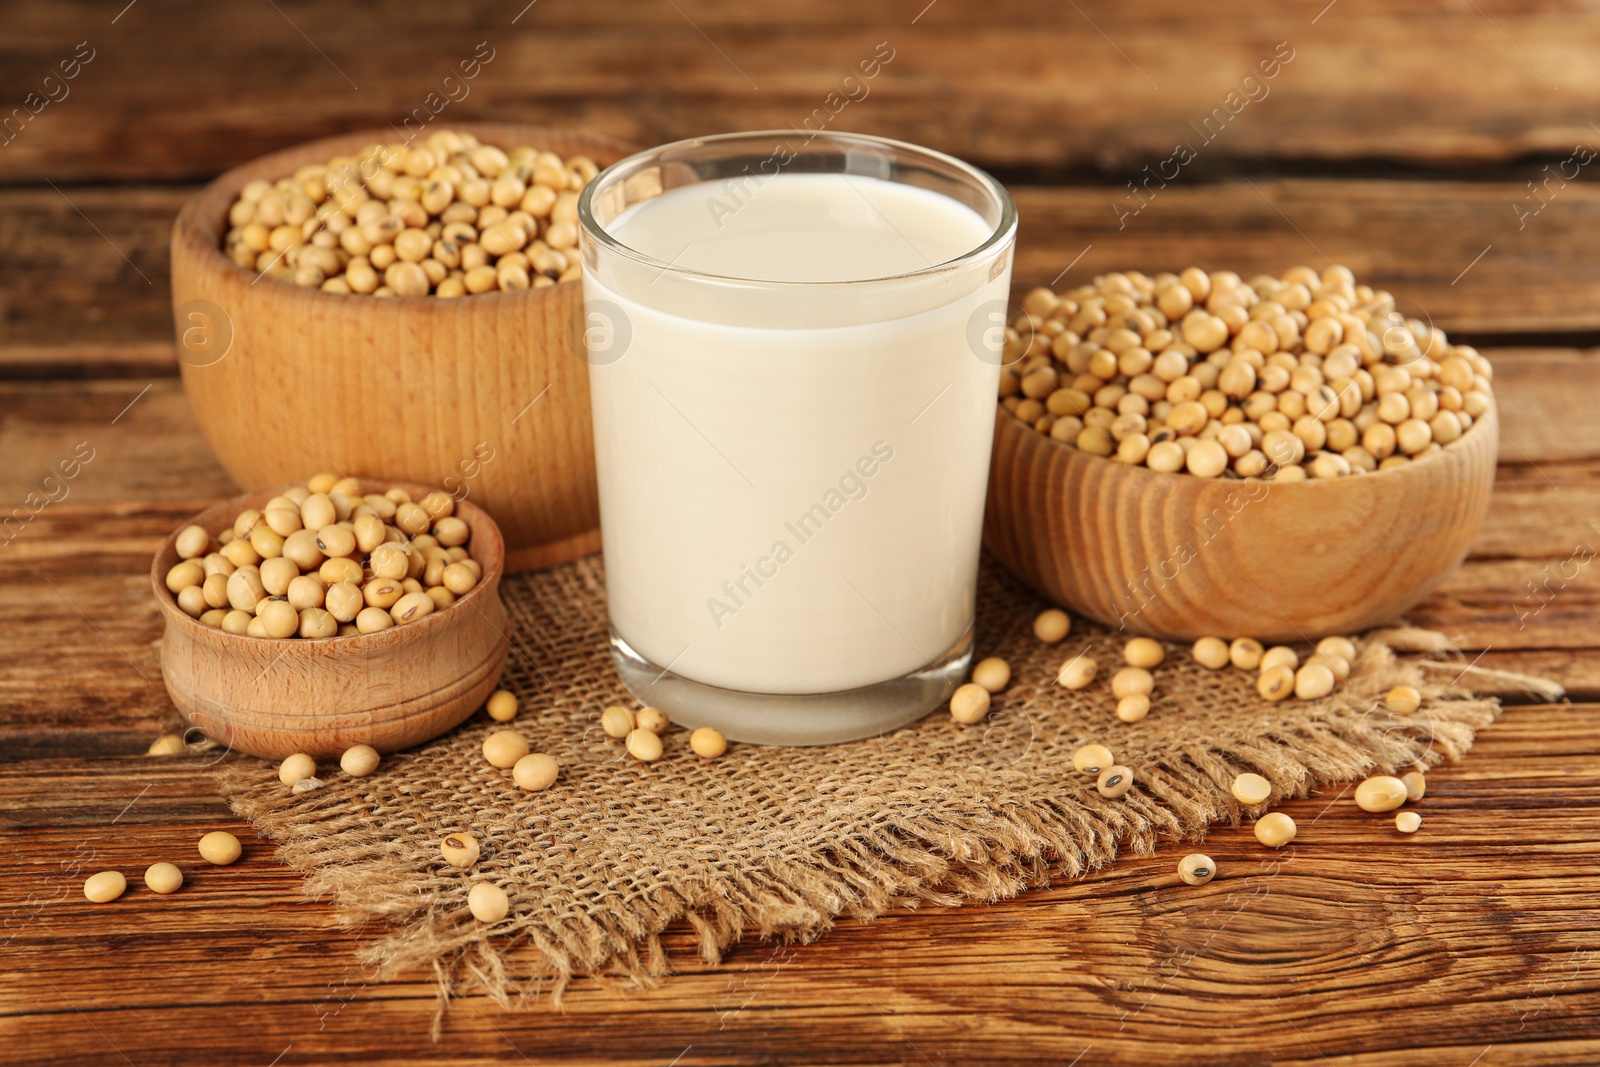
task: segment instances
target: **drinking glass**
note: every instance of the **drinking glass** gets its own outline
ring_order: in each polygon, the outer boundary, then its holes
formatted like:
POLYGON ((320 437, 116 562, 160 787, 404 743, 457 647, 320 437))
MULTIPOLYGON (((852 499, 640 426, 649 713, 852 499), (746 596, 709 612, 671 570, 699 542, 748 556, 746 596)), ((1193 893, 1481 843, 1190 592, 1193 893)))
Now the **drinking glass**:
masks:
POLYGON ((620 160, 586 186, 578 205, 585 305, 579 327, 588 357, 612 650, 619 675, 632 694, 686 727, 713 726, 735 741, 814 745, 871 736, 916 719, 948 699, 971 663, 977 568, 1017 214, 1004 188, 986 173, 943 153, 871 136, 789 131, 732 134, 677 142, 620 160))

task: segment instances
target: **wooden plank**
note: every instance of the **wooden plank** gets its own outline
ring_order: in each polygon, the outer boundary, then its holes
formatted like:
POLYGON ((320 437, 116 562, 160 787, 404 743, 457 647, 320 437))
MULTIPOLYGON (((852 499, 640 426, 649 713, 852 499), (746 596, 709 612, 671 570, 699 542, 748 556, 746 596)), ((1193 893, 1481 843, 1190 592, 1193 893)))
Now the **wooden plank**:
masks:
MULTIPOLYGON (((73 352, 80 356, 83 367, 106 362, 105 350, 127 346, 116 362, 148 362, 152 345, 170 344, 172 333, 167 243, 171 224, 187 191, 160 189, 58 189, 41 188, 0 192, 0 245, 12 252, 0 266, 0 374, 37 373, 41 369, 70 371, 73 352)), ((174 374, 176 364, 169 347, 164 364, 174 374)), ((0 147, 0 160, 10 149, 0 147)))
POLYGON ((41 380, 169 377, 177 373, 173 344, 167 339, 124 342, 41 344, 24 344, 13 346, 0 346, 0 378, 41 380))
POLYGON ((1511 205, 1526 191, 1520 184, 1265 179, 1198 186, 1153 187, 1142 202, 1125 190, 1024 187, 1012 190, 1021 220, 1014 278, 1019 288, 1038 284, 1075 285, 1110 270, 1137 269, 1151 273, 1191 266, 1275 275, 1300 262, 1319 270, 1335 261, 1349 266, 1361 280, 1393 291, 1401 311, 1455 333, 1482 334, 1594 330, 1600 323, 1593 300, 1600 295, 1600 276, 1579 267, 1600 224, 1600 190, 1574 184, 1520 230, 1511 205))
MULTIPOLYGON (((1591 650, 1566 651, 1554 650, 1509 650, 1489 651, 1478 660, 1478 665, 1485 668, 1533 675, 1550 679, 1565 688, 1568 698, 1575 701, 1600 701, 1600 656, 1594 655, 1591 650)), ((1478 676, 1474 680, 1474 688, 1486 694, 1499 696, 1508 701, 1527 702, 1528 696, 1512 685, 1488 683, 1478 676)), ((1470 660, 1473 654, 1466 654, 1462 660, 1470 660)))
POLYGON ((878 133, 932 145, 995 167, 1129 172, 1169 156, 1180 139, 1197 147, 1196 173, 1224 170, 1237 161, 1376 160, 1435 165, 1510 161, 1541 152, 1560 158, 1594 135, 1585 103, 1600 93, 1600 74, 1586 53, 1600 16, 1572 0, 1438 7, 1349 0, 1326 12, 1322 0, 1244 4, 1223 20, 1177 0, 1128 9, 1105 0, 1042 7, 1017 0, 979 6, 912 2, 869 8, 839 0, 815 5, 789 0, 753 9, 727 0, 692 0, 643 8, 622 1, 541 7, 466 3, 401 10, 336 9, 299 0, 233 12, 195 1, 128 11, 79 1, 19 11, 9 21, 1 96, 10 108, 51 88, 42 82, 86 40, 94 56, 0 152, 0 177, 7 181, 192 180, 309 136, 400 121, 432 92, 456 95, 444 115, 575 125, 649 144, 722 130, 780 128, 800 123, 843 87, 859 99, 826 118, 827 128, 878 133), (494 56, 463 93, 442 81, 482 43, 494 56), (882 41, 894 57, 862 90, 841 83, 882 41), (1239 89, 1275 53, 1294 58, 1270 80, 1239 89), (1198 130, 1215 108, 1227 118, 1209 144, 1198 130))
POLYGON ((1590 460, 1563 462, 1542 461, 1537 464, 1515 462, 1518 450, 1503 440, 1492 507, 1470 552, 1473 558, 1528 558, 1559 559, 1581 552, 1582 545, 1600 546, 1600 463, 1590 460))
MULTIPOLYGON (((194 505, 236 492, 205 444, 177 379, 0 384, 0 452, 7 460, 0 472, 0 522, 25 503, 30 492, 59 499, 48 508, 157 501, 194 505), (78 460, 76 477, 65 478, 75 456, 78 460)), ((27 543, 27 533, 18 535, 11 548, 27 543)), ((0 530, 0 542, 11 541, 11 533, 0 530)))
POLYGON ((1593 458, 1600 454, 1600 422, 1584 410, 1580 398, 1600 383, 1600 365, 1586 357, 1590 354, 1571 350, 1509 350, 1493 350, 1491 358, 1498 360, 1495 387, 1502 415, 1501 462, 1539 466, 1555 461, 1593 458))
POLYGON ((1444 631, 1463 649, 1589 649, 1595 646, 1594 620, 1600 609, 1600 563, 1587 551, 1562 559, 1469 561, 1444 582, 1437 592, 1407 615, 1412 624, 1444 631))
MULTIPOLYGON (((1600 189, 1575 183, 1519 233, 1510 205, 1523 191, 1512 182, 1363 182, 1290 179, 1159 189, 1139 215, 1118 218, 1126 206, 1114 188, 1016 186, 1013 191, 1022 219, 1014 277, 1018 291, 1054 281, 1061 288, 1113 269, 1169 270, 1195 264, 1252 273, 1282 271, 1299 262, 1324 267, 1323 255, 1348 263, 1365 280, 1392 288, 1406 313, 1431 320, 1452 333, 1497 334, 1600 331, 1600 275, 1581 269, 1600 224, 1600 189), (1551 264, 1572 265, 1552 273, 1551 264)), ((166 245, 171 221, 192 188, 95 187, 70 189, 71 203, 51 188, 0 190, 0 242, 9 252, 0 266, 0 377, 175 374, 166 245)))
MULTIPOLYGON (((1481 1062, 1591 1063, 1600 1052, 1591 1027, 1600 992, 1592 932, 1600 913, 1600 742, 1591 705, 1518 708, 1484 731, 1469 761, 1431 773, 1421 833, 1404 839, 1386 817, 1363 814, 1338 790, 1283 806, 1302 826, 1293 848, 1269 854, 1242 828, 1216 828, 1204 845, 1223 873, 1206 888, 1182 887, 1171 872, 1184 846, 1124 858, 1113 869, 996 905, 897 913, 868 924, 848 922, 812 946, 741 945, 717 968, 695 962, 686 932, 673 933, 683 972, 658 990, 634 991, 580 979, 562 1005, 509 1013, 475 996, 456 1001, 435 1054, 468 1064, 525 1056, 530 1062, 687 1063, 1068 1063, 1090 1045, 1096 1063, 1150 1063, 1191 1057, 1198 1046, 1215 1062, 1397 1062, 1467 1062, 1493 1044, 1481 1062)), ((0 870, 9 965, 0 976, 0 1010, 14 1021, 10 1062, 128 1061, 260 1066, 291 1047, 283 1062, 416 1061, 434 1008, 427 974, 376 983, 353 954, 377 932, 340 930, 326 904, 303 899, 295 876, 226 811, 196 759, 177 758, 0 764, 1 819, 12 861, 0 870), (192 854, 200 833, 229 828, 246 842, 246 858, 233 868, 204 868, 192 854), (82 876, 109 867, 134 875, 135 887, 115 905, 89 906, 79 895, 82 876), (159 899, 137 884, 138 872, 159 858, 180 863, 191 882, 175 896, 159 899)))

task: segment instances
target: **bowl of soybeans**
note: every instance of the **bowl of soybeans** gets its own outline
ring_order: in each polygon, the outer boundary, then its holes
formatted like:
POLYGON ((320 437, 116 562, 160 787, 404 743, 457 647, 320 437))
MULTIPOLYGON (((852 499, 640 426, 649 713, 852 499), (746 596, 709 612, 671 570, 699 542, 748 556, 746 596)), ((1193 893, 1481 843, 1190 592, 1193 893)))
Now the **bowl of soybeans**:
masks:
POLYGON ((1360 283, 1346 267, 1293 267, 1278 277, 1189 268, 1178 273, 1112 272, 1064 292, 1028 291, 1005 332, 984 542, 1003 564, 1043 595, 1105 624, 1135 633, 1189 640, 1220 632, 1286 641, 1349 633, 1393 621, 1431 592, 1459 565, 1485 514, 1494 478, 1498 430, 1490 361, 1469 346, 1454 344, 1438 326, 1401 314, 1391 293, 1360 283))
POLYGON ((456 726, 481 706, 498 684, 509 650, 505 612, 498 590, 505 553, 499 529, 483 509, 434 487, 327 474, 293 485, 245 494, 197 514, 167 538, 151 565, 152 587, 165 624, 161 655, 163 678, 173 702, 188 721, 224 747, 276 760, 298 752, 330 759, 359 744, 387 753, 422 743, 456 726))
POLYGON ((522 571, 594 552, 599 542, 576 211, 579 193, 598 170, 635 151, 631 145, 598 136, 512 124, 438 124, 415 131, 383 129, 328 138, 273 153, 225 173, 184 204, 171 235, 175 334, 184 386, 202 432, 233 480, 249 490, 283 484, 330 465, 465 492, 494 515, 506 538, 508 569, 522 571))

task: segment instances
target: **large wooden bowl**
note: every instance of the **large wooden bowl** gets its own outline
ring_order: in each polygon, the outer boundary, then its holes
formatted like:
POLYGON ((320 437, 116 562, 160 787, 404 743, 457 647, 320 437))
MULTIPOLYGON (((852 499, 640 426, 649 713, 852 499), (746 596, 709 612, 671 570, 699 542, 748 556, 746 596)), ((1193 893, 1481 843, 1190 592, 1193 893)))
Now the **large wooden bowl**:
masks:
POLYGON ((1284 483, 1207 480, 1184 474, 1164 474, 1086 454, 1026 427, 1002 409, 997 418, 983 542, 1013 572, 1043 595, 1103 623, 1137 633, 1187 640, 1210 635, 1280 642, 1350 633, 1391 621, 1431 592, 1461 561, 1485 514, 1494 478, 1499 427, 1493 408, 1452 445, 1426 460, 1381 472, 1332 480, 1284 483))
MULTIPOLYGON (((507 538, 507 567, 516 571, 563 562, 599 548, 598 515, 586 361, 571 343, 582 302, 580 283, 452 299, 390 298, 323 293, 256 276, 232 263, 220 250, 228 210, 247 181, 276 180, 300 167, 394 137, 393 131, 371 130, 312 142, 263 157, 220 176, 183 206, 172 234, 172 287, 182 379, 203 433, 232 479, 247 489, 300 481, 323 469, 358 476, 381 474, 466 491, 496 518, 507 538)), ((611 139, 510 124, 450 124, 499 146, 535 145, 565 155, 586 153, 603 167, 635 150, 611 139)))
MULTIPOLYGON (((300 751, 321 759, 336 758, 354 744, 369 744, 384 754, 421 743, 452 729, 482 705, 500 678, 509 650, 506 615, 497 588, 504 566, 504 545, 498 527, 482 509, 462 500, 454 512, 470 526, 469 550, 484 568, 481 582, 451 605, 414 623, 370 634, 317 640, 252 638, 206 627, 182 611, 164 583, 168 570, 178 562, 175 530, 156 555, 151 568, 152 587, 166 624, 160 661, 168 693, 187 720, 216 742, 252 755, 276 760, 300 751)), ((246 508, 259 508, 281 491, 281 487, 247 494, 211 508, 189 520, 216 534, 246 508)), ((380 492, 397 484, 419 499, 428 487, 362 479, 380 492)))

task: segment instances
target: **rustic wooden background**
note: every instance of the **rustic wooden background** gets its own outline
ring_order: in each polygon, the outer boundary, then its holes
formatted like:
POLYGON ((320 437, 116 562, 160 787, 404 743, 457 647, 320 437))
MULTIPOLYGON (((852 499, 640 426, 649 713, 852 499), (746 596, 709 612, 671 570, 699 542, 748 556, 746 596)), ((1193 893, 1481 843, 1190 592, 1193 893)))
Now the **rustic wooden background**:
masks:
POLYGON ((8 1063, 255 1064, 590 1061, 616 1064, 911 1063, 1590 1064, 1600 1061, 1600 726, 1600 566, 1588 561, 1600 531, 1600 260, 1600 199, 1589 160, 1600 146, 1600 10, 1576 0, 1243 0, 1239 3, 783 0, 551 0, 415 5, 65 0, 0 4, 0 118, 23 106, 0 143, 0 514, 18 506, 80 441, 95 451, 69 489, 0 550, 1 1037, 8 1063), (180 203, 207 177, 259 153, 321 134, 399 121, 482 41, 495 51, 470 91, 438 119, 513 119, 579 127, 643 142, 800 122, 882 41, 894 57, 829 127, 899 136, 972 158, 1012 186, 1022 215, 1018 284, 1073 283, 1115 267, 1272 269, 1340 261, 1494 357, 1505 428, 1494 508, 1467 564, 1414 618, 1458 637, 1467 662, 1555 676, 1572 702, 1538 706, 1516 693, 1467 761, 1431 776, 1422 833, 1405 840, 1336 791, 1288 805, 1303 834, 1273 868, 1244 829, 1219 828, 1206 846, 1228 875, 1199 891, 1175 883, 1176 848, 998 906, 898 914, 792 949, 752 943, 653 992, 580 981, 563 1008, 509 1013, 478 997, 460 1000, 432 1045, 430 975, 376 985, 352 959, 363 933, 341 929, 216 797, 199 760, 142 757, 167 711, 145 571, 161 535, 232 488, 198 435, 175 375, 167 285, 167 229, 180 203), (180 895, 91 908, 80 898, 82 872, 188 858, 200 833, 223 826, 248 842, 237 868, 196 872, 180 895), (1294 56, 1209 144, 1194 129, 1282 41, 1294 56), (1126 183, 1184 141, 1198 157, 1134 216, 1126 183), (64 84, 58 64, 92 54, 64 84))

